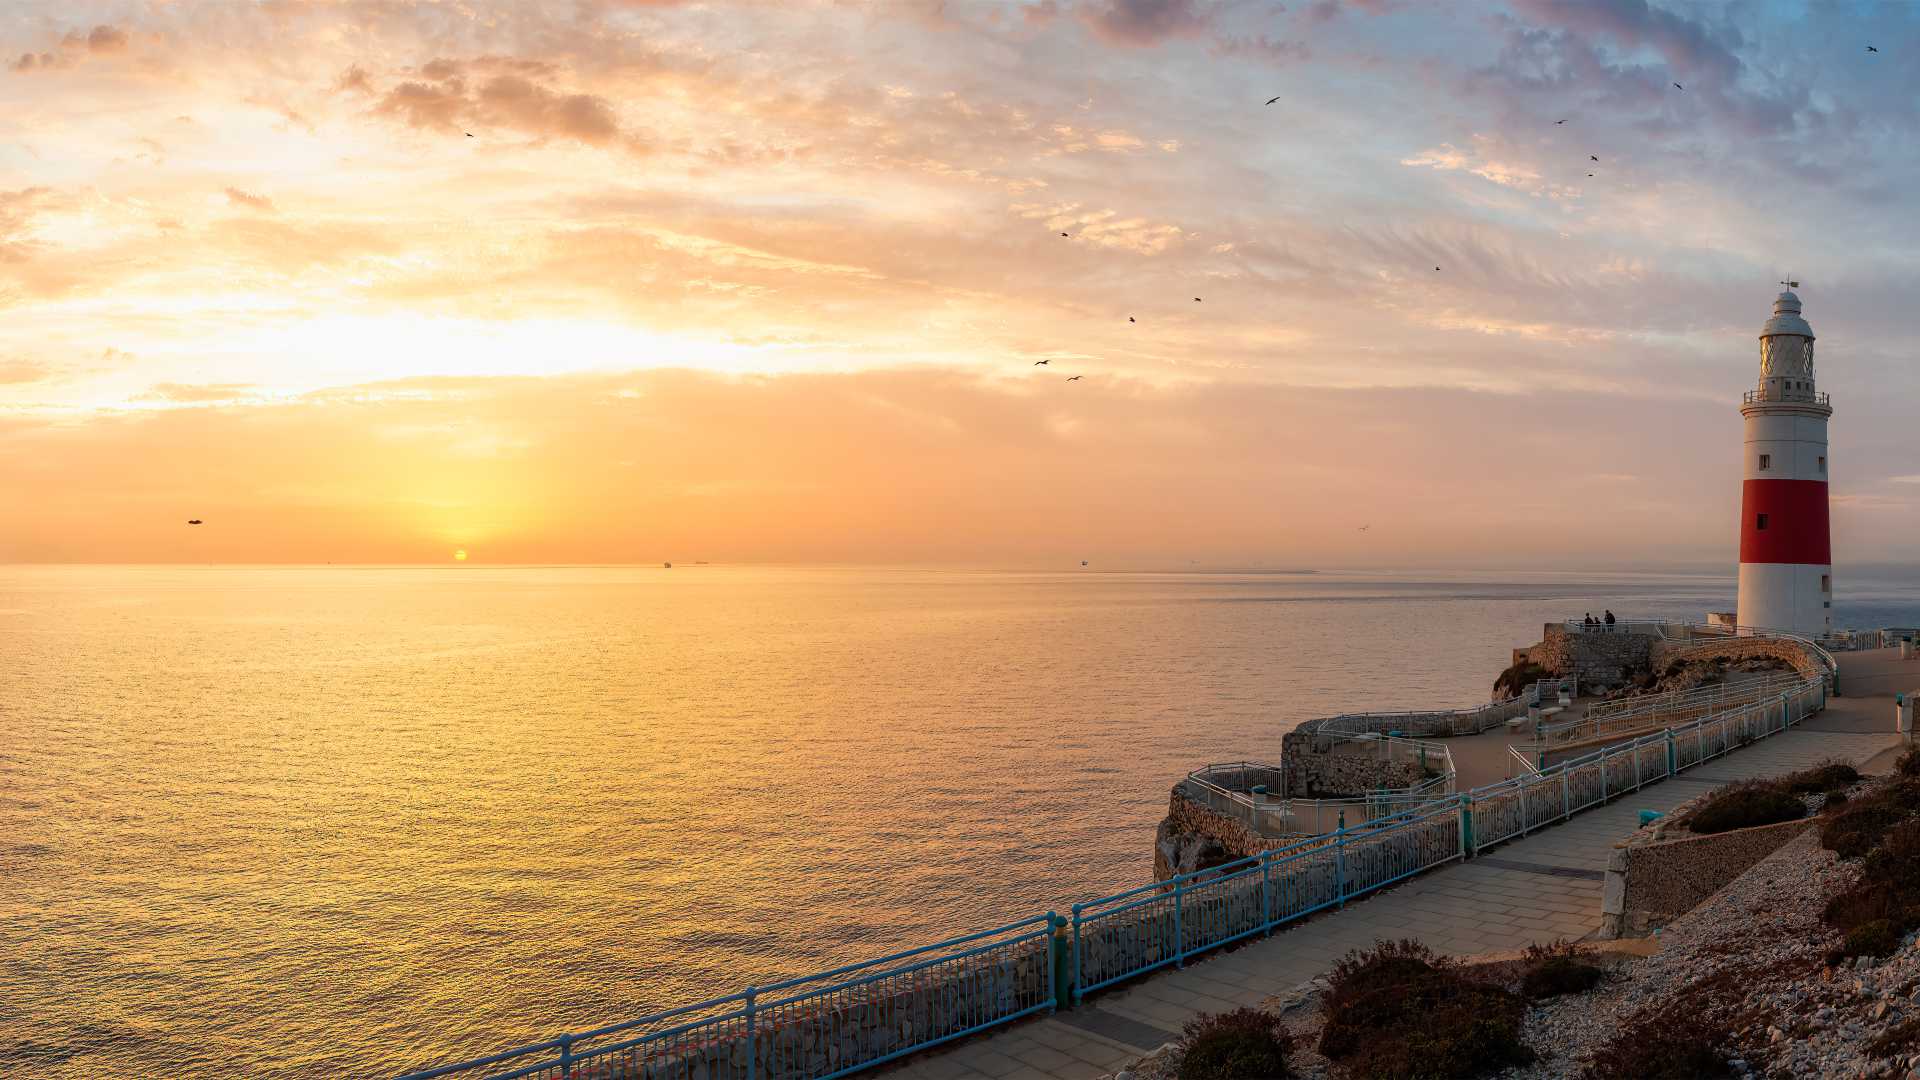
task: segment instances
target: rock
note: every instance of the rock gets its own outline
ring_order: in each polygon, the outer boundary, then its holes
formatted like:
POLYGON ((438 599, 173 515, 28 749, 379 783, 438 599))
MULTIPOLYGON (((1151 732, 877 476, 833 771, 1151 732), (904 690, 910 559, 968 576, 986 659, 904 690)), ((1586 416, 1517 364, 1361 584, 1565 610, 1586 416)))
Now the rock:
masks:
POLYGON ((1785 1033, 1776 1026, 1769 1026, 1767 1030, 1767 1036, 1769 1044, 1777 1044, 1785 1039, 1785 1033))

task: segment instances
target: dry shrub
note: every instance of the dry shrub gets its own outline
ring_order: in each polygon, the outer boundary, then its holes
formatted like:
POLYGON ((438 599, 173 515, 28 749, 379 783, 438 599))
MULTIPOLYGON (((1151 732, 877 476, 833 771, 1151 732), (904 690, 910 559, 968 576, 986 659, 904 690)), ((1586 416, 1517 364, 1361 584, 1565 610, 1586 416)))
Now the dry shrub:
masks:
POLYGON ((1744 782, 1727 785, 1687 817, 1686 825, 1694 833, 1709 834, 1800 819, 1807 815, 1806 805, 1800 797, 1773 783, 1765 782, 1744 782))
POLYGON ((1524 954, 1521 991, 1527 999, 1538 1000, 1570 993, 1582 993, 1592 989, 1604 978, 1605 972, 1599 967, 1585 960, 1572 945, 1562 940, 1546 946, 1530 945, 1524 954))
POLYGON ((1670 1008, 1645 1012, 1621 1028, 1612 1040, 1596 1054, 1580 1080, 1700 1080, 1735 1076, 1724 1048, 1731 1042, 1731 1033, 1724 1023, 1715 1022, 1700 1012, 1670 1008))
POLYGON ((1856 956, 1886 956, 1897 950, 1908 932, 1920 926, 1920 821, 1911 819, 1912 804, 1905 799, 1912 794, 1913 781, 1902 781, 1846 808, 1823 831, 1823 842, 1845 857, 1862 855, 1861 876, 1850 888, 1830 898, 1822 914, 1823 921, 1846 934, 1831 958, 1836 961, 1856 956))
POLYGON ((1827 761, 1808 769, 1779 778, 1776 782, 1785 790, 1797 794, 1828 793, 1841 791, 1859 781, 1861 776, 1851 764, 1841 761, 1827 761))
POLYGON ((1229 1012, 1202 1016, 1188 1022, 1183 1029, 1178 1077, 1182 1080, 1257 1080, 1292 1076, 1286 1058, 1292 1047, 1292 1038, 1273 1015, 1250 1007, 1229 1012))
POLYGON ((1821 837, 1823 846, 1844 858, 1861 858, 1875 847, 1889 830, 1912 817, 1920 805, 1920 781, 1903 779, 1867 796, 1849 801, 1844 808, 1830 818, 1822 829, 1821 837))
POLYGON ((1384 1080, 1478 1076, 1502 1068, 1530 1063, 1536 1054, 1520 1040, 1526 1002, 1513 992, 1467 980, 1455 965, 1414 941, 1404 940, 1350 953, 1333 968, 1325 1001, 1326 1018, 1318 1049, 1349 1075, 1384 1080))

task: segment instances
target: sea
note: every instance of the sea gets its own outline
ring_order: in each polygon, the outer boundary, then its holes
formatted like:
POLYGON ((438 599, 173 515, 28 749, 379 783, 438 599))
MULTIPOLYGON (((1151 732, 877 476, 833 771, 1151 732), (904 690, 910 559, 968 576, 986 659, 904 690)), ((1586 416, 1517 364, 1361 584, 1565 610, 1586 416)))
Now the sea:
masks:
MULTIPOLYGON (((1276 758, 1281 734, 1303 719, 1345 711, 1475 704, 1545 622, 1611 609, 1623 616, 1691 618, 1733 606, 1732 574, 1364 573, 1074 568, 1066 572, 686 565, 667 567, 0 567, 0 1075, 40 1077, 380 1077, 555 1036, 1057 910, 1150 880, 1152 834, 1178 777, 1207 762, 1276 758)), ((1836 626, 1920 624, 1920 571, 1838 581, 1836 626)))

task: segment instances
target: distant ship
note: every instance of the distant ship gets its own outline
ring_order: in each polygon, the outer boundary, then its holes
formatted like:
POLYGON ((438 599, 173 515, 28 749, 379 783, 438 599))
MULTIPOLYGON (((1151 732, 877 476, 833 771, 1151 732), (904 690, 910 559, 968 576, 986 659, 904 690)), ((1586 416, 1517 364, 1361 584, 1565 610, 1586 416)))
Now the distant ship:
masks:
POLYGON ((672 563, 670 562, 663 563, 663 568, 668 568, 668 569, 672 568, 672 563))

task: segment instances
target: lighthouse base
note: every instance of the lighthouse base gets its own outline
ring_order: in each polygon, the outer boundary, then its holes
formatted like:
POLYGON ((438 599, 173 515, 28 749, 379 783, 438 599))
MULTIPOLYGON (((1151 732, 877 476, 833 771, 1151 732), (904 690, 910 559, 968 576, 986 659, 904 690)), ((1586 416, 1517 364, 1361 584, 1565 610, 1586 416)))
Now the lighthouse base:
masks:
POLYGON ((1739 568, 1738 589, 1738 622, 1743 627, 1764 628, 1815 637, 1823 636, 1831 631, 1830 587, 1831 569, 1829 565, 1778 563, 1742 563, 1739 568))

